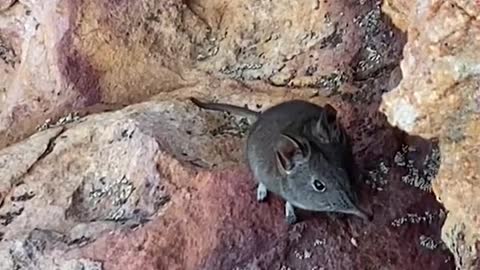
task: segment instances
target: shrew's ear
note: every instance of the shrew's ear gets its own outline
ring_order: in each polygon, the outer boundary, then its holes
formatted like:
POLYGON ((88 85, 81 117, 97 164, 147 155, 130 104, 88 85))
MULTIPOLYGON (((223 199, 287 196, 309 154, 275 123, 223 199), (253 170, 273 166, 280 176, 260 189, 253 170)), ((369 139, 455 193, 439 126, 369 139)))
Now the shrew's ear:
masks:
POLYGON ((329 143, 334 142, 339 140, 338 136, 341 136, 341 131, 339 125, 337 121, 337 110, 328 104, 324 106, 324 111, 322 115, 318 119, 312 128, 312 134, 319 140, 323 143, 329 143))
POLYGON ((291 173, 295 167, 295 166, 308 160, 310 156, 310 147, 308 143, 301 140, 292 136, 285 134, 281 134, 278 142, 275 149, 275 156, 278 168, 282 174, 286 175, 291 173))
POLYGON ((329 104, 324 105, 325 115, 327 122, 331 123, 336 121, 337 115, 337 111, 334 107, 329 104))

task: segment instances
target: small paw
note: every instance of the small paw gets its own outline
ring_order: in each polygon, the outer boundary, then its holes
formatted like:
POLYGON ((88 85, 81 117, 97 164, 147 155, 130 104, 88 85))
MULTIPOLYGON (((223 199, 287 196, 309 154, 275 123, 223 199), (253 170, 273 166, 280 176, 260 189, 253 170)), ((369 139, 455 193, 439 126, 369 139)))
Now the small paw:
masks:
POLYGON ((290 225, 292 225, 297 222, 297 216, 296 218, 294 207, 288 202, 286 202, 285 205, 285 216, 286 222, 290 225))
POLYGON ((297 221, 297 219, 295 215, 288 215, 290 216, 286 216, 286 222, 290 225, 292 225, 296 223, 297 221))
POLYGON ((257 187, 257 200, 258 202, 262 202, 265 201, 266 198, 268 193, 267 189, 264 184, 259 183, 257 187))

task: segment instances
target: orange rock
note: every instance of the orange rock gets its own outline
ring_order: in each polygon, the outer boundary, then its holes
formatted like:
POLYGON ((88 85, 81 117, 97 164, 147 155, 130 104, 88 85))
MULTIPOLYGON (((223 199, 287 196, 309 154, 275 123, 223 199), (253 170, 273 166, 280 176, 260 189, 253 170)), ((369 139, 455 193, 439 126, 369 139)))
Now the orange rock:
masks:
POLYGON ((426 17, 417 12, 411 17, 408 27, 409 40, 405 47, 402 65, 403 80, 397 88, 384 96, 382 108, 387 114, 389 122, 410 133, 428 138, 439 137, 442 160, 441 168, 433 186, 434 192, 449 212, 443 231, 443 239, 455 256, 457 266, 463 269, 478 269, 478 241, 480 241, 480 202, 477 195, 480 191, 480 157, 479 152, 480 142, 477 135, 480 130, 479 100, 480 92, 479 64, 480 60, 480 24, 477 18, 480 10, 472 1, 458 1, 454 4, 447 1, 433 1, 430 5, 423 5, 421 1, 411 1, 410 5, 412 9, 422 4, 426 17))

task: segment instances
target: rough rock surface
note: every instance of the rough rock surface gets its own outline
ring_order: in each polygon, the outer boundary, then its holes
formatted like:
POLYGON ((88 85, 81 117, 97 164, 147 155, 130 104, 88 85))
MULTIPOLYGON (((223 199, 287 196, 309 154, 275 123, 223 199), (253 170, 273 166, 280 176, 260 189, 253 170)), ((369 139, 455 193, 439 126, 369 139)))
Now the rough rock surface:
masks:
POLYGON ((0 77, 3 84, 0 88, 0 148, 32 134, 38 126, 48 119, 56 120, 67 113, 95 104, 123 105, 144 100, 154 94, 196 84, 203 78, 199 72, 249 80, 260 79, 267 80, 275 85, 289 85, 293 87, 315 87, 330 92, 351 77, 364 78, 396 63, 395 54, 403 44, 387 42, 393 33, 379 27, 380 9, 371 1, 334 1, 276 1, 272 2, 242 1, 195 1, 155 0, 129 1, 108 0, 99 5, 97 1, 53 0, 36 1, 16 1, 1 14, 0 27, 0 77))
MULTIPOLYGON (((404 58, 401 64, 403 80, 395 90, 385 95, 382 107, 388 116, 389 122, 412 134, 428 138, 438 137, 442 156, 441 168, 433 186, 435 194, 448 210, 448 216, 442 231, 442 238, 454 254, 457 266, 462 269, 480 269, 480 199, 480 141, 478 135, 480 131, 480 26, 480 1, 406 1, 392 1, 397 6, 407 6, 411 9, 410 15, 406 20, 408 35, 408 41, 404 50, 404 58)), ((402 12, 391 9, 392 17, 403 17, 402 12)))
POLYGON ((430 181, 438 170, 438 152, 434 143, 408 136, 390 126, 378 110, 382 94, 396 86, 403 77, 398 66, 405 38, 381 13, 379 3, 374 1, 166 1, 97 1, 14 1, 2 9, 0 24, 3 94, 0 105, 0 148, 0 168, 0 269, 341 269, 453 269, 454 260, 439 239, 444 213, 430 189, 430 181), (282 201, 273 196, 263 205, 255 201, 254 185, 243 158, 243 144, 248 122, 241 118, 200 110, 187 101, 189 95, 262 109, 284 100, 299 98, 322 104, 328 102, 337 108, 342 121, 354 140, 355 157, 365 175, 361 191, 363 205, 375 213, 374 221, 367 224, 353 217, 301 212, 302 222, 289 228, 284 222, 282 201), (38 125, 43 130, 29 137, 38 125))
POLYGON ((0 148, 34 133, 36 127, 51 117, 55 120, 73 110, 96 104, 128 104, 139 101, 161 91, 167 91, 186 85, 194 83, 194 79, 187 74, 195 74, 192 68, 191 54, 196 40, 202 40, 206 34, 206 25, 180 1, 103 1, 101 5, 97 1, 55 0, 40 0, 36 1, 15 1, 12 6, 2 12, 0 24, 0 76, 1 80, 0 119, 0 148))
MULTIPOLYGON (((358 219, 322 214, 302 213, 304 221, 290 228, 284 222, 282 201, 273 196, 266 205, 255 202, 254 186, 247 168, 242 163, 242 121, 200 110, 184 99, 193 92, 206 90, 201 88, 183 89, 157 96, 153 101, 130 106, 120 111, 89 116, 65 125, 63 130, 56 128, 46 130, 23 142, 2 151, 8 155, 17 148, 24 149, 35 140, 41 145, 50 144, 40 159, 34 151, 23 151, 25 158, 11 161, 21 164, 29 162, 30 170, 16 181, 16 185, 8 190, 1 209, 3 257, 3 270, 18 265, 33 269, 50 269, 58 261, 58 269, 75 269, 81 265, 86 269, 224 269, 319 269, 351 269, 357 266, 367 269, 383 266, 389 269, 449 269, 448 255, 441 249, 430 249, 421 245, 422 237, 437 237, 441 223, 441 210, 431 194, 409 186, 398 179, 404 172, 391 160, 404 136, 385 126, 385 118, 373 111, 362 112, 353 104, 339 100, 333 104, 344 112, 343 117, 360 136, 372 135, 356 152, 364 164, 375 166, 383 159, 389 170, 380 170, 384 175, 372 179, 375 189, 365 185, 363 192, 365 205, 375 212, 375 221, 367 225, 358 219), (370 127, 361 127, 367 113, 372 113, 370 127)), ((254 106, 258 103, 267 106, 294 97, 307 99, 304 90, 268 92, 257 88, 250 100, 241 95, 247 90, 237 83, 218 82, 222 90, 208 89, 220 99, 254 106)), ((327 100, 322 96, 310 100, 321 104, 327 100)))

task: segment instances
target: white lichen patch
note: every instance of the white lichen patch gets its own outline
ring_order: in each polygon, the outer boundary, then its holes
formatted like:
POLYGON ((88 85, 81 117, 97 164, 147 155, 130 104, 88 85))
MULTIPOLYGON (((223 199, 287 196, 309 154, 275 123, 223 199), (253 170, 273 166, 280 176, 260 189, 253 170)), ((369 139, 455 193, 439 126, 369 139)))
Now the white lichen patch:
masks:
POLYGON ((302 234, 305 229, 306 229, 306 225, 303 223, 296 223, 291 231, 289 231, 289 240, 292 241, 298 241, 302 238, 302 234))
POLYGON ((442 210, 439 210, 441 211, 437 213, 433 213, 429 211, 426 211, 421 215, 414 213, 407 213, 407 215, 396 219, 391 222, 392 227, 399 227, 403 225, 416 224, 424 223, 428 224, 432 224, 431 223, 442 215, 442 210))
POLYGON ((294 254, 297 259, 301 260, 310 259, 312 256, 312 252, 310 252, 310 251, 306 249, 301 252, 297 250, 294 251, 294 254))
POLYGON ((435 240, 432 237, 424 235, 421 235, 419 238, 419 245, 423 247, 430 250, 434 250, 438 248, 442 243, 435 240))
POLYGON ((211 131, 212 136, 223 135, 228 135, 238 137, 244 137, 247 133, 250 126, 250 125, 247 118, 235 116, 228 113, 224 113, 224 118, 228 121, 226 121, 222 124, 211 131))
POLYGON ((80 117, 77 112, 72 112, 67 115, 66 116, 59 119, 54 123, 50 122, 52 121, 50 118, 46 120, 43 124, 37 127, 37 131, 42 131, 51 128, 66 125, 66 124, 78 121, 80 118, 80 117))
POLYGON ((304 253, 303 255, 304 259, 308 259, 312 257, 312 253, 308 250, 306 249, 305 248, 304 253))
POLYGON ((388 183, 388 177, 387 177, 390 170, 389 168, 384 161, 381 161, 378 165, 378 167, 372 170, 368 171, 368 177, 365 181, 365 183, 371 187, 373 189, 375 189, 381 192, 388 183))
POLYGON ((326 241, 324 240, 316 239, 313 244, 314 248, 315 247, 321 246, 326 244, 326 241))
POLYGON ((394 158, 394 162, 397 166, 402 167, 407 169, 407 173, 400 178, 405 183, 426 192, 431 192, 432 187, 432 183, 435 177, 438 172, 440 165, 440 151, 438 147, 434 147, 430 153, 426 156, 423 162, 421 169, 416 168, 413 158, 412 160, 407 157, 411 156, 415 156, 416 149, 405 145, 402 148, 402 150, 396 153, 394 158))

